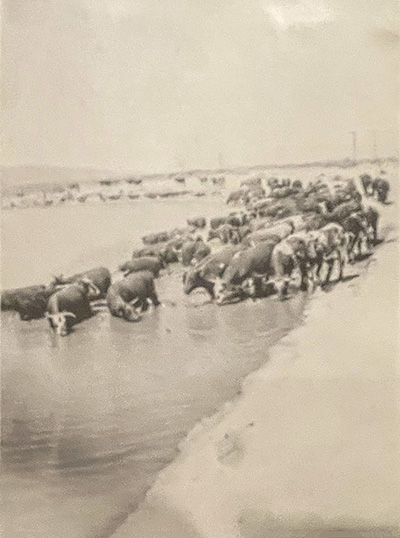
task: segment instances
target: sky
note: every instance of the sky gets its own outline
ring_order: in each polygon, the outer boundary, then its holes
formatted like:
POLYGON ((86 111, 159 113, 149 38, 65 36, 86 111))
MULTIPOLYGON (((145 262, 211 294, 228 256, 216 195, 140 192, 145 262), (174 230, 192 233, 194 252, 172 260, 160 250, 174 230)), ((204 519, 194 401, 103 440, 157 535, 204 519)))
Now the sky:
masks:
POLYGON ((399 95, 399 5, 397 0, 3 0, 2 49, 2 118, 1 125, 2 163, 6 165, 41 165, 91 168, 146 173, 201 168, 227 167, 333 159, 351 156, 352 142, 350 131, 357 131, 357 157, 373 157, 375 129, 378 155, 394 155, 397 150, 399 95))

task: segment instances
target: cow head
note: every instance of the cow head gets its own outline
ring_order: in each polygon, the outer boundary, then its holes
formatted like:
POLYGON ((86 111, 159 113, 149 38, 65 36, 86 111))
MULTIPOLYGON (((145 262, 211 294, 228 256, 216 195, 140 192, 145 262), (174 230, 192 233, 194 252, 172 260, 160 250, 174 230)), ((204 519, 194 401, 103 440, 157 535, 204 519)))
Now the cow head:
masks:
POLYGON ((77 282, 82 288, 89 298, 90 299, 94 299, 98 298, 101 294, 100 290, 99 289, 93 282, 93 281, 86 277, 83 277, 77 282))
POLYGON ((197 288, 201 287, 205 289, 213 299, 214 297, 214 282, 206 279, 201 275, 201 269, 194 270, 188 271, 184 277, 184 294, 188 295, 197 288))
POLYGON ((126 320, 131 322, 135 322, 140 321, 142 309, 140 308, 135 308, 134 304, 130 303, 126 303, 123 310, 123 315, 122 317, 126 320))
POLYGON ((210 241, 215 238, 219 238, 220 237, 218 229, 210 229, 208 234, 207 241, 210 241))
POLYGON ((55 290, 64 288, 66 286, 72 283, 72 279, 64 277, 61 273, 61 275, 53 275, 53 279, 50 283, 50 287, 55 290))
POLYGON ((220 278, 222 277, 217 277, 214 284, 214 289, 215 303, 219 305, 223 303, 227 294, 227 286, 225 282, 220 278))
POLYGON ((50 326, 57 336, 65 336, 68 334, 69 330, 68 318, 76 318, 75 314, 68 312, 58 312, 53 314, 47 313, 45 315, 49 322, 50 326))
POLYGON ((185 273, 184 273, 183 277, 184 287, 184 294, 189 295, 193 290, 202 285, 202 280, 200 276, 200 271, 198 270, 192 270, 194 271, 189 271, 185 273))
POLYGON ((236 286, 228 284, 218 277, 216 281, 214 286, 215 302, 219 307, 220 305, 235 303, 248 297, 255 297, 256 293, 255 283, 253 279, 248 279, 240 285, 236 286))

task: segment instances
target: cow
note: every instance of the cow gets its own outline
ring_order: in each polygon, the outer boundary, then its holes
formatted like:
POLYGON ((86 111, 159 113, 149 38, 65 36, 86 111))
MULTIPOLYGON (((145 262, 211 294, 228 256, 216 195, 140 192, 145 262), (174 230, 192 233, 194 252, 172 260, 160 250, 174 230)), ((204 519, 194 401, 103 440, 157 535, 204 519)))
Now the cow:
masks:
POLYGON ((255 187, 260 187, 262 186, 262 182, 261 178, 257 177, 259 178, 248 178, 241 180, 240 185, 242 187, 244 186, 252 188, 255 187))
POLYGON ((313 239, 316 254, 314 262, 312 265, 312 272, 316 269, 314 281, 320 282, 320 277, 322 266, 325 261, 328 265, 328 269, 326 277, 321 287, 325 287, 329 282, 332 273, 335 261, 339 263, 339 280, 343 279, 343 271, 346 260, 346 253, 348 246, 348 239, 342 226, 336 222, 331 222, 318 230, 309 232, 313 239))
POLYGON ((372 179, 370 175, 368 174, 362 174, 360 177, 361 182, 364 192, 367 197, 371 196, 373 194, 372 185, 372 179))
POLYGON ((242 190, 235 190, 237 191, 232 191, 229 195, 226 201, 227 204, 237 204, 242 201, 243 201, 245 194, 246 193, 242 190))
POLYGON ((270 227, 273 223, 272 219, 267 217, 263 217, 265 218, 257 218, 252 220, 249 225, 251 229, 251 231, 255 231, 263 229, 270 227))
POLYGON ((205 258, 211 253, 211 248, 203 241, 202 241, 197 244, 191 263, 195 265, 202 261, 205 258))
POLYGON ((368 235, 368 224, 366 219, 361 212, 352 214, 343 221, 343 228, 347 236, 347 254, 349 262, 354 262, 356 255, 356 247, 358 250, 358 255, 362 256, 362 244, 364 240, 369 246, 370 242, 368 235))
POLYGON ((376 209, 371 206, 363 207, 362 214, 366 219, 369 230, 370 234, 368 234, 370 246, 371 246, 373 241, 374 245, 378 243, 378 231, 379 213, 376 209), (372 233, 372 240, 371 242, 371 231, 372 233))
POLYGON ((216 279, 221 276, 235 254, 239 251, 240 247, 231 245, 229 245, 216 252, 209 255, 205 258, 196 266, 192 269, 188 271, 183 275, 184 293, 188 295, 197 288, 204 288, 213 300, 215 298, 214 287, 216 279))
POLYGON ((235 228, 227 223, 222 225, 219 228, 215 229, 210 229, 208 234, 207 241, 211 241, 212 239, 217 238, 224 244, 226 244, 230 242, 232 238, 235 228))
POLYGON ((156 233, 152 233, 142 237, 142 241, 144 245, 152 245, 168 241, 170 239, 170 235, 166 232, 160 232, 156 233))
POLYGON ((283 240, 276 245, 273 250, 271 260, 271 264, 273 272, 273 281, 279 297, 282 300, 287 298, 289 284, 296 269, 299 270, 301 277, 300 289, 304 291, 308 289, 309 283, 310 266, 314 262, 316 255, 313 236, 306 232, 296 232, 283 240))
POLYGON ((94 284, 86 278, 82 279, 55 292, 49 299, 47 306, 46 317, 52 330, 59 336, 66 336, 70 331, 72 326, 86 319, 90 318, 93 314, 90 303, 90 293, 92 289, 92 295, 99 296, 100 292, 94 284))
POLYGON ((294 215, 299 212, 294 200, 290 198, 286 198, 286 199, 279 201, 274 202, 263 209, 258 209, 258 215, 261 217, 271 217, 277 219, 283 218, 294 215))
POLYGON ((387 201, 388 194, 390 190, 390 186, 389 182, 385 179, 380 178, 376 178, 372 183, 372 189, 373 195, 376 194, 377 196, 377 200, 382 203, 386 203, 387 201))
POLYGON ((42 285, 38 285, 2 291, 1 296, 1 310, 12 310, 18 312, 21 320, 26 321, 43 318, 45 314, 49 298, 57 289, 52 283, 48 286, 42 285))
POLYGON ((181 250, 181 255, 180 260, 183 266, 187 266, 191 265, 191 264, 196 252, 201 246, 203 248, 204 242, 201 236, 199 236, 194 240, 190 240, 184 243, 181 250))
POLYGON ((185 240, 181 238, 171 239, 171 240, 167 242, 156 244, 142 248, 137 249, 132 252, 132 259, 135 259, 145 257, 156 257, 159 259, 163 266, 167 266, 168 264, 177 262, 179 261, 178 257, 179 251, 184 241, 185 240))
POLYGON ((154 284, 154 275, 149 271, 140 271, 131 274, 110 286, 106 297, 107 305, 112 316, 121 318, 127 321, 139 321, 141 318, 141 312, 147 309, 149 301, 156 307, 161 304, 157 295, 154 284))
POLYGON ((235 254, 224 272, 222 277, 217 277, 215 285, 215 292, 216 302, 219 306, 236 295, 243 296, 240 292, 245 290, 244 283, 247 283, 248 295, 254 296, 255 292, 254 278, 259 278, 265 277, 267 280, 271 275, 271 259, 274 248, 279 242, 279 238, 275 237, 261 243, 248 249, 240 251, 235 254))
POLYGON ((54 277, 52 284, 56 286, 62 286, 76 282, 80 281, 82 279, 87 279, 91 281, 99 291, 99 296, 94 296, 91 289, 89 297, 92 300, 100 299, 105 297, 109 287, 111 284, 111 276, 110 272, 107 268, 103 267, 98 267, 68 277, 58 276, 54 277))
POLYGON ((270 196, 273 198, 279 199, 286 198, 298 192, 298 189, 291 187, 284 186, 284 187, 275 188, 271 191, 270 196))
POLYGON ((213 185, 220 186, 224 186, 225 184, 225 177, 213 177, 212 180, 213 185))
POLYGON ((289 221, 282 223, 278 223, 268 228, 252 232, 245 237, 243 244, 247 246, 254 246, 260 242, 269 240, 272 236, 278 236, 282 240, 289 235, 295 231, 294 224, 289 221))
POLYGON ((136 272, 143 271, 150 271, 156 279, 158 277, 161 269, 165 266, 163 262, 158 257, 152 256, 140 257, 142 258, 133 259, 121 265, 119 268, 124 274, 125 278, 129 274, 136 272))
POLYGON ((248 207, 256 201, 261 199, 265 197, 266 193, 264 189, 260 186, 253 186, 248 189, 244 194, 243 200, 246 206, 248 207))
POLYGON ((353 213, 358 211, 362 209, 362 207, 360 203, 354 200, 349 201, 339 205, 330 213, 326 214, 326 218, 331 222, 335 222, 341 225, 345 220, 347 218, 353 213))
POLYGON ((226 223, 227 219, 227 217, 217 217, 210 219, 210 228, 211 230, 215 230, 217 229, 222 225, 226 223))
POLYGON ((196 228, 205 228, 206 226, 206 219, 203 217, 195 217, 197 218, 187 219, 187 221, 188 225, 193 227, 196 228))

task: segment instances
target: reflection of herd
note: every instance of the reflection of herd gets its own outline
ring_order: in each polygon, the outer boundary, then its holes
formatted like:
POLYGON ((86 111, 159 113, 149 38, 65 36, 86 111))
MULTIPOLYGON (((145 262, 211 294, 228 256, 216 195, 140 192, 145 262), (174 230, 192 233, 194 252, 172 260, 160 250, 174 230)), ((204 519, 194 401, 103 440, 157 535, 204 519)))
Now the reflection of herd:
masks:
POLYGON ((386 203, 390 185, 386 179, 373 179, 366 173, 359 178, 363 189, 358 189, 355 181, 336 178, 326 183, 320 179, 305 185, 298 181, 270 179, 265 190, 260 179, 244 180, 239 190, 230 194, 226 203, 241 204, 242 208, 227 215, 210 219, 209 226, 203 217, 189 219, 187 227, 148 235, 142 238, 144 246, 134 251, 131 259, 119 267, 121 278, 113 282, 108 268, 98 268, 66 278, 57 276, 48 286, 35 286, 2 292, 2 310, 13 310, 19 313, 21 320, 47 318, 52 329, 59 335, 66 335, 73 325, 93 315, 92 302, 105 299, 111 315, 130 321, 138 321, 150 305, 160 305, 154 281, 167 266, 178 263, 188 268, 183 275, 184 293, 188 295, 196 288, 204 288, 212 299, 219 305, 246 299, 264 297, 276 292, 281 300, 287 298, 293 286, 307 291, 318 285, 325 287, 330 283, 336 261, 338 281, 342 279, 345 265, 367 255, 378 241, 378 212, 368 199, 375 198, 382 203, 386 203))

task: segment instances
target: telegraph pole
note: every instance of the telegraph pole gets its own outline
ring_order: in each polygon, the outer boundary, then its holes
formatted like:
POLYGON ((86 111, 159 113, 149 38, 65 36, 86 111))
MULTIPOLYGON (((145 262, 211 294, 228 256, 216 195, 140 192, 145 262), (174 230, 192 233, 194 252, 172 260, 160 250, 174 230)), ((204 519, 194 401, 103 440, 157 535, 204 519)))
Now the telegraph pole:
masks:
POLYGON ((356 163, 357 153, 357 132, 355 131, 351 131, 350 133, 352 136, 352 159, 354 165, 356 163))

